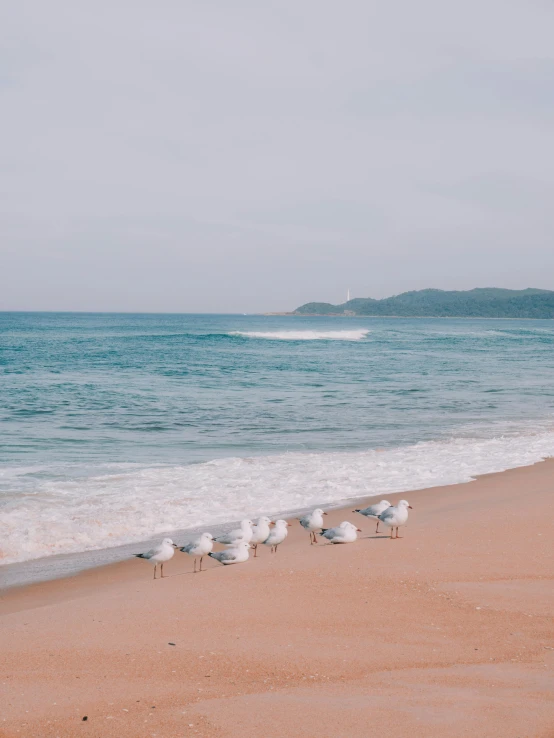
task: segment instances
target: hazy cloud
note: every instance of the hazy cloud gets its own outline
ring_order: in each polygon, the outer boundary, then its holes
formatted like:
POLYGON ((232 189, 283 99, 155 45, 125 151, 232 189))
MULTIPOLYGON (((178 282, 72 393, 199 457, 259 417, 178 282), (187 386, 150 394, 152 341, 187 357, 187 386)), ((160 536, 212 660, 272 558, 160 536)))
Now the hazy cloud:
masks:
POLYGON ((553 6, 538 0, 469 0, 465 3, 345 0, 342 4, 312 0, 249 1, 125 0, 93 3, 25 0, 4 6, 0 38, 0 99, 2 122, 0 145, 0 309, 239 311, 289 309, 309 299, 342 300, 347 286, 355 296, 380 296, 420 287, 466 288, 486 285, 554 288, 554 216, 551 205, 554 188, 554 83, 553 6))

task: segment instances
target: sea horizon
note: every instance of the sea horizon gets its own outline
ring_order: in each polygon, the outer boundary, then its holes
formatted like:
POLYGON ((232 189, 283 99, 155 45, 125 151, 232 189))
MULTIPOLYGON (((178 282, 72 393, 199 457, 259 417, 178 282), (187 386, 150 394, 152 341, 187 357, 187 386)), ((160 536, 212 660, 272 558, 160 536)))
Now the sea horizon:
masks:
POLYGON ((316 314, 306 315, 292 311, 242 312, 193 312, 171 311, 103 311, 97 310, 91 311, 69 310, 0 310, 0 314, 45 315, 98 315, 153 316, 179 316, 264 317, 291 317, 299 319, 332 319, 355 320, 387 320, 391 319, 406 320, 441 320, 512 321, 525 321, 554 322, 554 318, 545 317, 493 316, 475 316, 453 315, 445 316, 409 315, 368 315, 316 314))

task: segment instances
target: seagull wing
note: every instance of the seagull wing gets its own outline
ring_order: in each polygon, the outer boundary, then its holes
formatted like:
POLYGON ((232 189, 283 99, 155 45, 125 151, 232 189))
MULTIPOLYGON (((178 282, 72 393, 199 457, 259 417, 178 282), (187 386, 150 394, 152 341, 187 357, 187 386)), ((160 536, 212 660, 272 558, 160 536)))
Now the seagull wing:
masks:
POLYGON ((227 562, 235 561, 237 557, 238 554, 237 550, 232 549, 228 549, 228 550, 221 552, 221 555, 219 559, 222 563, 226 561, 227 562))
POLYGON ((374 509, 377 506, 370 506, 359 511, 359 513, 367 517, 373 517, 379 514, 379 510, 374 509))

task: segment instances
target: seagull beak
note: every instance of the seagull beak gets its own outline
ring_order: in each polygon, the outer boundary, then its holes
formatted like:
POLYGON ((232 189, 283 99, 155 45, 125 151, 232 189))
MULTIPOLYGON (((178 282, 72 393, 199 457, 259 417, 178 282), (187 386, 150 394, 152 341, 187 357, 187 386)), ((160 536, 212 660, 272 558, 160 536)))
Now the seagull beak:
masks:
POLYGON ((361 529, 357 529, 356 528, 357 532, 362 532, 362 530, 361 529))
POLYGON ((178 548, 178 545, 174 543, 172 545, 176 548, 178 548))
POLYGON ((408 505, 409 510, 410 509, 412 509, 414 508, 410 505, 408 505))
POLYGON ((292 527, 292 524, 291 523, 287 523, 287 527, 292 527))
POLYGON ((328 515, 328 513, 327 512, 323 512, 323 515, 328 515))

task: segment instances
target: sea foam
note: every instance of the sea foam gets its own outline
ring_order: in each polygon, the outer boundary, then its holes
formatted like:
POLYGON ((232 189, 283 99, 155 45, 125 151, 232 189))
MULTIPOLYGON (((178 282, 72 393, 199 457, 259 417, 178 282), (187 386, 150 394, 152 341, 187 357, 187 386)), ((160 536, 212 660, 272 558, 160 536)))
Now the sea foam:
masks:
MULTIPOLYGON (((104 474, 80 478, 75 473, 72 479, 43 479, 33 494, 14 494, 4 502, 0 514, 0 523, 3 533, 0 543, 0 561, 4 564, 59 554, 101 549, 147 539, 167 532, 213 525, 263 513, 274 515, 282 511, 335 503, 364 496, 388 496, 426 487, 470 481, 474 476, 530 464, 554 454, 554 430, 492 438, 459 438, 446 441, 429 441, 407 446, 359 452, 310 453, 288 453, 271 456, 220 459, 204 463, 180 466, 112 467, 104 474)), ((27 474, 28 470, 19 468, 19 473, 27 474)))

